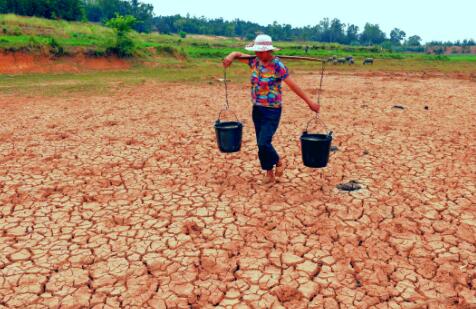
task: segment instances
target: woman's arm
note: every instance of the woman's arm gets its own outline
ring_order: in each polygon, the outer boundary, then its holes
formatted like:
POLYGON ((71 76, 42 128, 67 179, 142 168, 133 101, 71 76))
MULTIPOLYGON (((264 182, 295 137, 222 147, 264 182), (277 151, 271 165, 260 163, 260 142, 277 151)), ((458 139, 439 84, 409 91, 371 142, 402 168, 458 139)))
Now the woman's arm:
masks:
POLYGON ((238 59, 239 61, 243 63, 248 64, 248 59, 246 58, 250 58, 253 57, 253 56, 239 52, 231 52, 229 55, 224 58, 223 63, 224 67, 229 67, 236 58, 241 57, 246 57, 242 59, 238 59))
POLYGON ((319 113, 320 109, 320 105, 316 103, 313 102, 307 95, 297 84, 289 75, 288 77, 284 79, 285 83, 291 88, 291 90, 304 100, 308 105, 310 109, 317 113, 319 113))

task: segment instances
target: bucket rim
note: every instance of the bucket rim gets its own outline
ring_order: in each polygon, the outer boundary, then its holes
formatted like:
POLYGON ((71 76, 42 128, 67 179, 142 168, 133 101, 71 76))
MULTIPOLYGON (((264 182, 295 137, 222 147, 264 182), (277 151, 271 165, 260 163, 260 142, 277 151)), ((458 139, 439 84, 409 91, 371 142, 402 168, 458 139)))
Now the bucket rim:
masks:
POLYGON ((214 127, 220 129, 231 129, 236 128, 243 127, 243 125, 241 122, 237 121, 226 121, 224 122, 217 120, 215 123, 214 127))
POLYGON ((319 138, 323 140, 332 140, 332 135, 324 133, 313 133, 303 132, 301 136, 301 139, 312 138, 319 138))
POLYGON ((228 125, 233 124, 242 125, 242 123, 238 121, 219 121, 215 122, 215 125, 228 125))
POLYGON ((319 133, 315 132, 317 133, 306 132, 302 132, 302 135, 321 135, 330 136, 329 133, 319 133))

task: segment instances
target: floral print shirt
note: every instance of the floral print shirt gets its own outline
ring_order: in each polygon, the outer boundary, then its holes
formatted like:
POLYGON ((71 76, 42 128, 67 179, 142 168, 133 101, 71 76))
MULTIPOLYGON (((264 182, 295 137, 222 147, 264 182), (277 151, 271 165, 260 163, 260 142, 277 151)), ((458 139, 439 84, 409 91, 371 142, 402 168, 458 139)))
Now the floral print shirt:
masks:
POLYGON ((274 108, 282 108, 282 99, 281 82, 289 76, 288 68, 282 63, 278 57, 276 57, 266 66, 261 63, 257 57, 255 58, 250 58, 249 63, 248 63, 251 69, 251 89, 252 103, 255 105, 274 108))

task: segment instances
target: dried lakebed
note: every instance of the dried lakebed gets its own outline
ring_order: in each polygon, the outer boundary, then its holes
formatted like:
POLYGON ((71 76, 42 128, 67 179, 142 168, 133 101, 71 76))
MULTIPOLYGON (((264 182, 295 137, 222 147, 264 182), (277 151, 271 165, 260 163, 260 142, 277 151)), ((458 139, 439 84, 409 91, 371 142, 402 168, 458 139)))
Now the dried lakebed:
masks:
MULTIPOLYGON (((279 152, 287 156, 289 165, 279 183, 268 187, 261 184, 246 84, 230 83, 230 104, 245 124, 242 152, 226 155, 218 152, 212 125, 224 103, 224 87, 216 83, 186 85, 148 82, 135 88, 125 86, 113 95, 72 95, 67 98, 0 96, 0 307, 37 308, 212 308, 448 308, 475 308, 476 264, 476 206, 475 187, 476 163, 475 82, 440 77, 426 78, 404 75, 330 75, 325 78, 322 118, 334 132, 335 150, 326 169, 314 170, 302 166, 298 137, 312 115, 303 102, 285 88, 283 118, 274 142, 279 152), (361 189, 349 192, 338 190, 337 185, 355 180, 361 189), (398 103, 405 109, 391 108, 398 103)), ((314 96, 319 74, 295 74, 297 81, 314 96)))

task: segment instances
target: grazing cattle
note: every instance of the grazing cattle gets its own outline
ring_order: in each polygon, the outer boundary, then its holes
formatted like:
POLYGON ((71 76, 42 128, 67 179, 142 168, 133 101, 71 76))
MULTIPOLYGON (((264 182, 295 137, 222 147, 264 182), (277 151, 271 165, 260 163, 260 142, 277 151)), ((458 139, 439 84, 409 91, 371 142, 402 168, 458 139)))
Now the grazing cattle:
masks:
POLYGON ((349 61, 353 60, 353 56, 346 56, 345 58, 347 62, 351 62, 349 61))
POLYGON ((363 63, 364 65, 368 64, 372 64, 374 63, 374 59, 372 58, 367 58, 365 59, 364 59, 363 63))
POLYGON ((351 60, 348 60, 348 64, 350 65, 354 64, 354 60, 353 59, 349 59, 351 60))
POLYGON ((334 63, 336 59, 336 56, 331 56, 333 57, 329 57, 327 60, 327 62, 332 63, 334 63))
POLYGON ((336 59, 336 61, 338 64, 342 64, 346 63, 346 59, 344 58, 340 58, 336 59))

